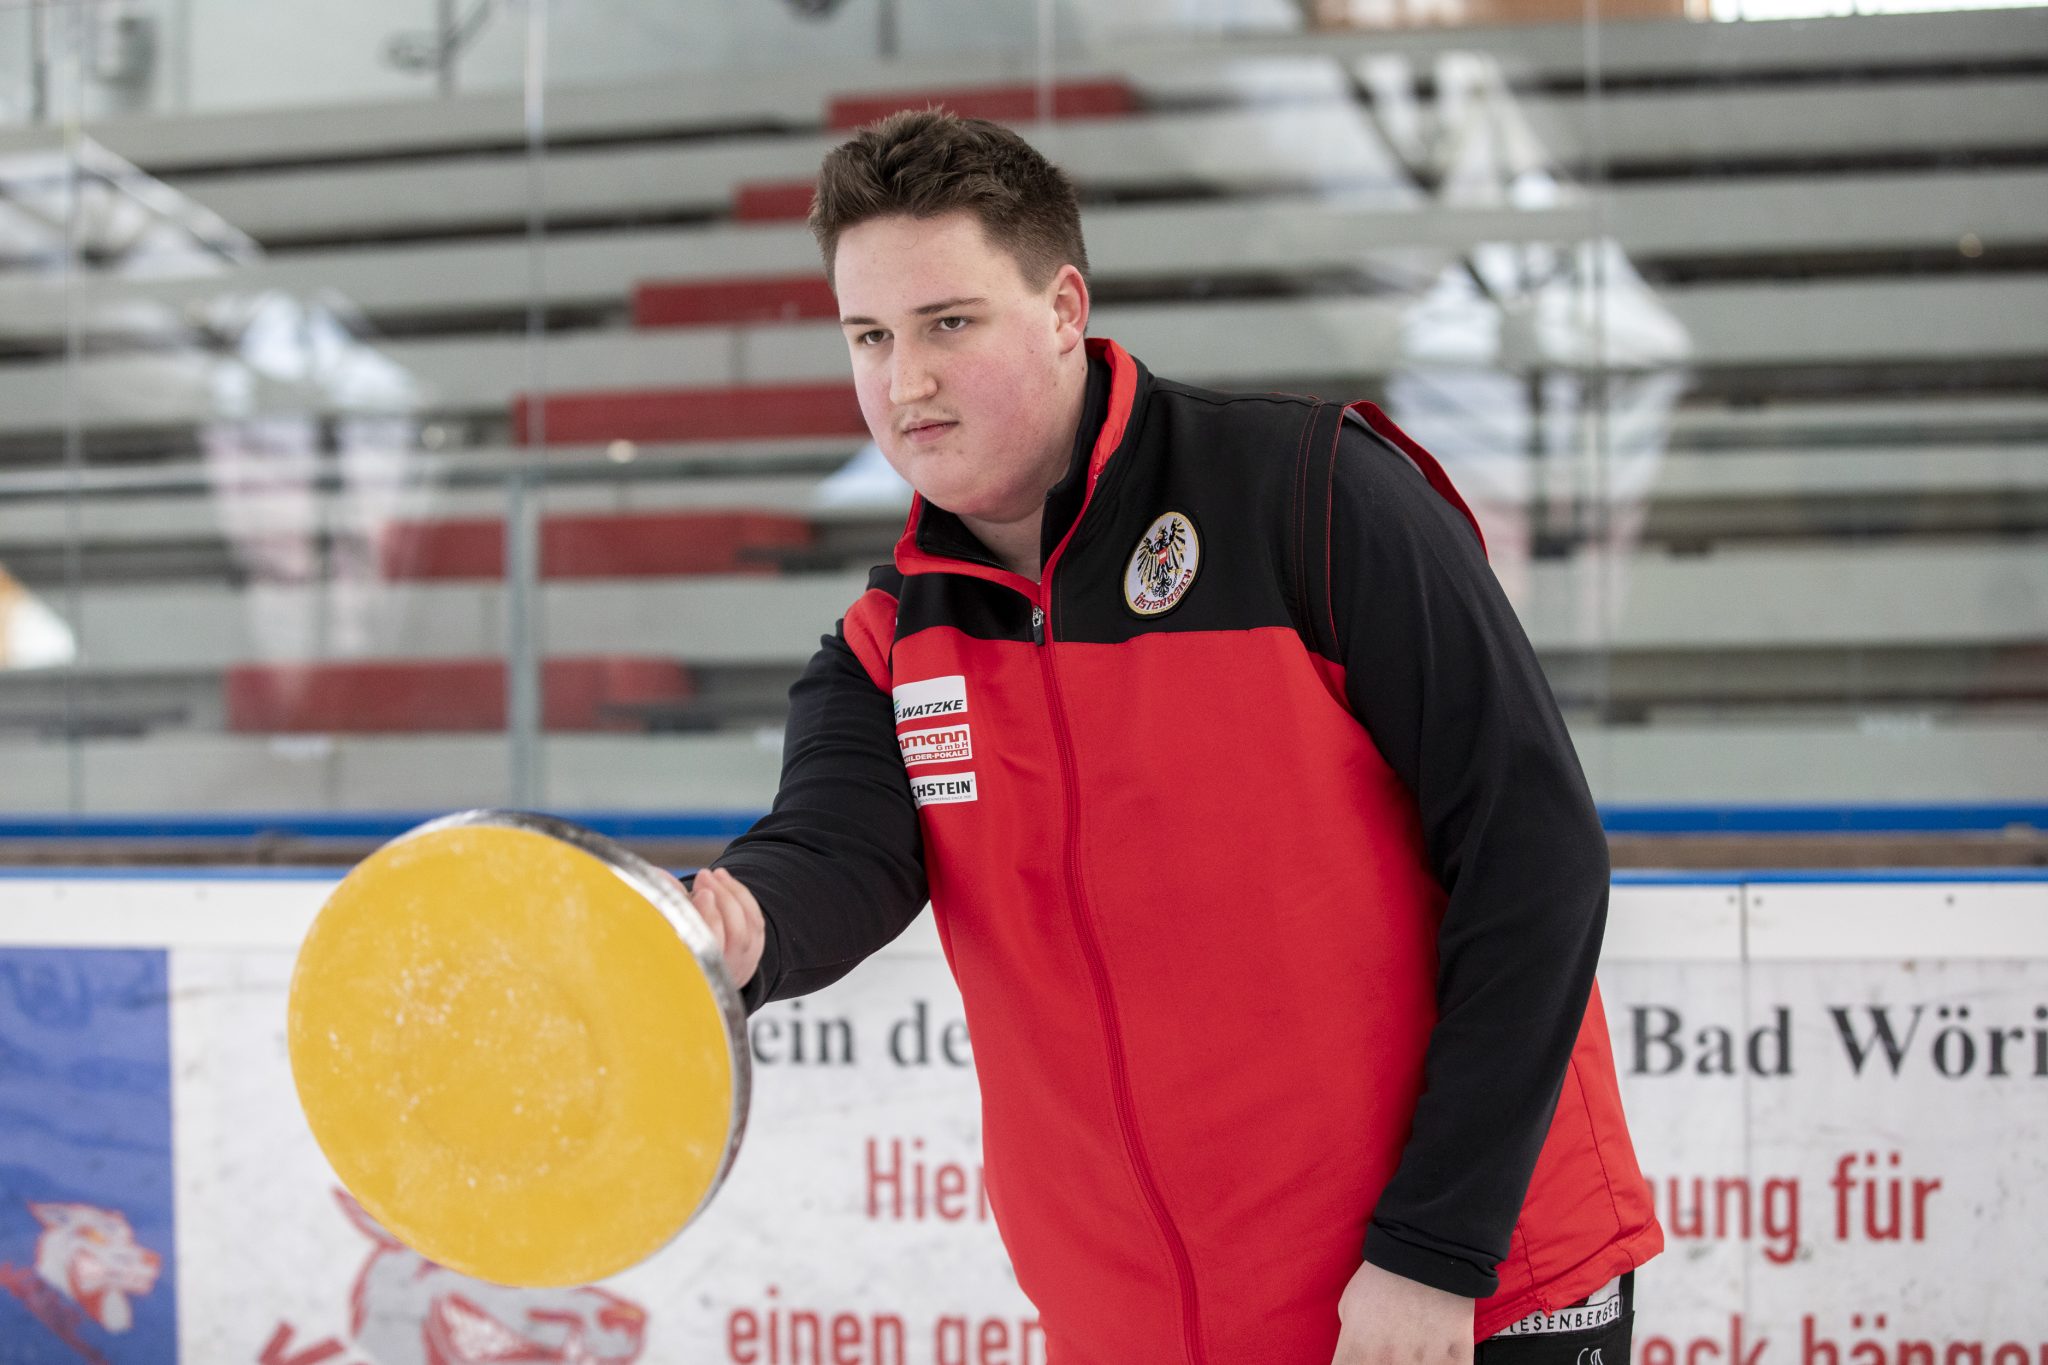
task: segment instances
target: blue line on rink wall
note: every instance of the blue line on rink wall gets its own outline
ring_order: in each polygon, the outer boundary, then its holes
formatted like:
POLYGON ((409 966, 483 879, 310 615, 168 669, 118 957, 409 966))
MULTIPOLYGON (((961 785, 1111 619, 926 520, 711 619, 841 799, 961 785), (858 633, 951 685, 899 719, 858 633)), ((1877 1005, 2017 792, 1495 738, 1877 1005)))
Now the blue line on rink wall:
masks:
MULTIPOLYGON (((1613 834, 1994 833, 2013 827, 2048 829, 2048 805, 1948 805, 1874 806, 1603 806, 1603 824, 1613 834)), ((0 840, 249 839, 268 836, 310 839, 389 839, 444 812, 430 812, 294 812, 193 815, 166 814, 14 816, 0 819, 0 840)), ((762 813, 754 810, 678 812, 568 811, 550 812, 619 840, 666 838, 724 839, 745 831, 762 813)))
POLYGON ((1952 805, 1816 806, 1603 806, 1602 821, 1609 833, 1652 834, 1939 833, 1999 832, 2014 827, 2048 829, 2048 805, 1952 805))
MULTIPOLYGON (((1638 886, 1736 886, 1761 883, 1954 884, 2048 883, 2048 867, 1918 867, 1908 868, 1647 870, 1622 868, 1611 873, 1612 884, 1638 886)), ((114 881, 133 882, 338 881, 350 869, 345 866, 183 866, 179 867, 32 865, 0 868, 0 881, 114 881)), ((697 868, 680 866, 667 869, 679 876, 693 875, 697 868)))
MULTIPOLYGON (((1745 884, 1821 884, 1854 883, 1899 884, 2048 883, 2048 867, 1970 868, 1917 867, 1911 868, 1838 869, 1763 869, 1746 871, 1730 879, 1745 884)), ((1698 874, 1685 874, 1681 880, 1698 881, 1698 874)), ((1615 880, 1620 881, 1630 874, 1617 874, 1615 880)))
POLYGON ((2048 883, 2048 867, 1882 867, 1874 868, 1659 870, 1620 869, 1610 875, 1614 885, 1704 886, 1713 885, 1737 886, 1763 883, 1872 884, 1951 884, 2048 883))
POLYGON ((187 866, 165 867, 141 865, 26 865, 0 868, 0 880, 127 881, 184 881, 207 882, 261 881, 337 881, 348 872, 348 865, 328 866, 187 866))
MULTIPOLYGON (((12 816, 0 819, 0 839, 162 839, 166 840, 249 839, 270 836, 315 839, 389 839, 448 811, 414 812, 292 812, 213 814, 138 814, 95 816, 12 816)), ((617 839, 658 838, 730 838, 744 831, 765 812, 743 810, 695 812, 547 812, 617 839)))
POLYGON ((176 1277, 166 954, 160 950, 0 949, 0 1365, 141 1365, 177 1359, 176 1277))

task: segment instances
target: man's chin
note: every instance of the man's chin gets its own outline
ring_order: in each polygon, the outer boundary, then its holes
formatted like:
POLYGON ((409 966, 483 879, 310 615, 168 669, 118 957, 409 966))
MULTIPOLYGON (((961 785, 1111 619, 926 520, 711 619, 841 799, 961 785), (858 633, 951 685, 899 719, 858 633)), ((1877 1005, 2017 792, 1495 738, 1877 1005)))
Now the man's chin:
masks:
POLYGON ((985 491, 945 476, 958 470, 927 469, 913 472, 939 475, 935 477, 912 478, 908 480, 926 503, 960 516, 981 516, 989 503, 985 491))
POLYGON ((979 526, 1003 526, 1012 524, 1029 516, 1029 512, 1020 513, 1012 506, 1003 505, 993 500, 962 497, 949 502, 942 497, 926 496, 925 501, 972 525, 979 526))
POLYGON ((974 515, 974 510, 978 505, 970 490, 963 490, 940 482, 911 480, 912 487, 926 504, 957 515, 974 515))
POLYGON ((981 504, 970 496, 948 494, 942 490, 935 489, 930 491, 920 490, 920 494, 927 504, 961 518, 975 520, 986 519, 981 504))

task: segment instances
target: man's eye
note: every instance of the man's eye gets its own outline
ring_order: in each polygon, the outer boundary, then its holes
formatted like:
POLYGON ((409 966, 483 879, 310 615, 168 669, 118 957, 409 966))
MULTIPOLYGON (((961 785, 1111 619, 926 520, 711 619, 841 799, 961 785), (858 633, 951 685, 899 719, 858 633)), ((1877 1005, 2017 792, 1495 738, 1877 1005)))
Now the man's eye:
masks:
POLYGON ((878 344, 879 340, 886 334, 880 330, 876 329, 861 333, 856 339, 858 345, 869 345, 878 344))
POLYGON ((939 319, 937 325, 941 330, 956 332, 963 329, 968 323, 968 319, 958 316, 947 316, 939 319), (949 326, 949 324, 959 324, 956 326, 949 326))

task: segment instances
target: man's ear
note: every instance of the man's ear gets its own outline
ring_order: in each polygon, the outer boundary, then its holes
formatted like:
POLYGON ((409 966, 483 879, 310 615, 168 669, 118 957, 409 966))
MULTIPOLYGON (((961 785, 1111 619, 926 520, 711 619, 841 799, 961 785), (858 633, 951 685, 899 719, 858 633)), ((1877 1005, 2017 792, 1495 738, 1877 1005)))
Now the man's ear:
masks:
POLYGON ((1070 263, 1062 266, 1052 282, 1052 303, 1060 355, 1082 344, 1086 334, 1091 305, 1088 285, 1078 269, 1070 263))

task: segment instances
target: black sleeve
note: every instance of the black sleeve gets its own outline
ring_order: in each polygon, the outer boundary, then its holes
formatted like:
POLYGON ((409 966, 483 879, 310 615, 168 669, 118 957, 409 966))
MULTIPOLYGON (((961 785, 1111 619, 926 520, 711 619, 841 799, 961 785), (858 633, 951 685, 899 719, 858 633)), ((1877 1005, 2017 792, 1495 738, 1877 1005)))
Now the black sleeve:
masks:
POLYGON ((829 985, 900 934, 918 914, 928 897, 916 811, 896 742, 891 699, 874 684, 844 638, 842 621, 839 632, 827 637, 791 690, 780 786, 772 810, 714 860, 754 893, 765 915, 765 947, 756 973, 740 994, 749 1014, 772 1000, 802 995, 829 985))
POLYGON ((1535 654, 1487 563, 1473 528, 1402 453, 1352 419, 1343 424, 1331 480, 1330 604, 1352 709, 1417 802, 1430 863, 1449 898, 1438 936, 1437 1022, 1428 1045, 1424 1088, 1399 1165, 1376 1206, 1363 1251, 1367 1262, 1415 1280, 1474 1298, 1491 1294, 1556 1105, 1593 982, 1610 889, 1607 842, 1575 752, 1535 654))

